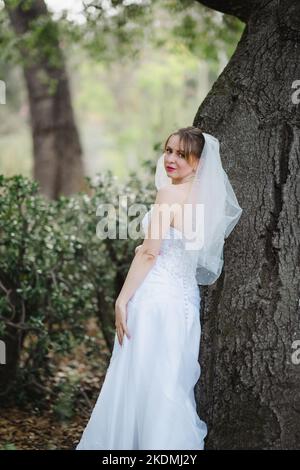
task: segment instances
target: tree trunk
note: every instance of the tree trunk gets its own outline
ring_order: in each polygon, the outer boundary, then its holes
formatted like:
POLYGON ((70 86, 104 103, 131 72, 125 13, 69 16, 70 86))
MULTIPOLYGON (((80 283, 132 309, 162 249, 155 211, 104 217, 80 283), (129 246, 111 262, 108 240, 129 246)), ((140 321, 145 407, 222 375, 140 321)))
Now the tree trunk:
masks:
POLYGON ((208 426, 206 449, 300 449, 300 365, 292 359, 296 341, 300 339, 299 314, 300 258, 299 250, 300 152, 300 110, 296 93, 296 80, 300 80, 300 0, 246 2, 242 0, 228 1, 206 0, 200 3, 224 11, 244 19, 246 26, 233 56, 199 108, 192 124, 219 137, 222 161, 243 211, 240 221, 226 242, 224 252, 224 269, 218 281, 210 287, 201 287, 202 302, 201 312, 202 336, 199 360, 203 371, 196 390, 198 410, 208 426))
POLYGON ((57 26, 51 19, 44 0, 38 0, 31 2, 19 1, 17 6, 9 0, 5 1, 13 28, 17 36, 26 41, 26 35, 31 34, 34 27, 33 22, 39 20, 45 22, 44 31, 41 35, 41 44, 33 42, 32 50, 21 41, 20 50, 25 59, 24 72, 28 93, 30 108, 34 158, 34 177, 39 183, 43 194, 50 198, 57 198, 60 194, 69 195, 85 188, 83 171, 82 152, 78 132, 76 126, 71 101, 69 83, 63 56, 59 42, 57 26))

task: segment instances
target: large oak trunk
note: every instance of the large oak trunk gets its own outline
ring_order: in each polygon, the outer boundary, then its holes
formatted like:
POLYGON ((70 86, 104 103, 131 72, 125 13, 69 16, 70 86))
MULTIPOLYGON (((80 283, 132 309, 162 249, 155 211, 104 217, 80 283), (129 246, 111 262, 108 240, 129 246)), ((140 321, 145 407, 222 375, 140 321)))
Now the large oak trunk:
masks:
POLYGON ((220 138, 221 159, 243 211, 240 221, 225 244, 223 274, 212 287, 202 287, 202 341, 199 358, 202 368, 202 374, 196 390, 199 413, 207 421, 209 433, 206 440, 206 449, 300 449, 300 365, 292 360, 293 341, 300 339, 299 316, 300 258, 299 254, 300 148, 300 111, 294 82, 300 79, 300 5, 298 0, 272 1, 229 1, 207 0, 200 3, 237 16, 247 24, 234 54, 198 110, 193 124, 220 138))

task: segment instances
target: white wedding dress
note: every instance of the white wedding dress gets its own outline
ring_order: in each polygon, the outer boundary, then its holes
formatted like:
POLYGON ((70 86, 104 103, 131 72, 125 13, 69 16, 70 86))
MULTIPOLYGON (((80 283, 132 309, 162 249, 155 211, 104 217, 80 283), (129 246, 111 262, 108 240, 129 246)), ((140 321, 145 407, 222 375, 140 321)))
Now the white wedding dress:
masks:
MULTIPOLYGON (((196 269, 195 260, 191 251, 185 250, 182 232, 169 226, 168 234, 162 242, 161 250, 154 265, 127 304, 127 325, 131 336, 129 340, 125 333, 121 347, 116 334, 111 358, 101 390, 88 423, 75 450, 203 450, 207 429, 206 423, 200 419, 197 413, 194 392, 194 387, 200 376, 201 367, 198 361, 201 329, 200 318, 200 294, 195 275, 196 269)), ((142 222, 144 233, 149 219, 150 210, 145 215, 142 222)))

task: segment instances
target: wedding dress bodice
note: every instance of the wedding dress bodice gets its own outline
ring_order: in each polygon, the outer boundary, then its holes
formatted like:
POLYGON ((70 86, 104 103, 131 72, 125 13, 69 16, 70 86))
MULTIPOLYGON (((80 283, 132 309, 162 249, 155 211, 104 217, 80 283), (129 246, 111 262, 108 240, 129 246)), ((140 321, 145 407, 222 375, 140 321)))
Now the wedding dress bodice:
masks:
MULTIPOLYGON (((157 259, 157 265, 158 265, 166 270, 176 278, 183 278, 194 284, 196 283, 196 276, 197 260, 193 251, 186 248, 184 234, 179 230, 171 226, 170 226, 162 242, 158 258, 157 259)), ((145 236, 150 219, 152 207, 145 215, 142 221, 142 228, 145 236)))

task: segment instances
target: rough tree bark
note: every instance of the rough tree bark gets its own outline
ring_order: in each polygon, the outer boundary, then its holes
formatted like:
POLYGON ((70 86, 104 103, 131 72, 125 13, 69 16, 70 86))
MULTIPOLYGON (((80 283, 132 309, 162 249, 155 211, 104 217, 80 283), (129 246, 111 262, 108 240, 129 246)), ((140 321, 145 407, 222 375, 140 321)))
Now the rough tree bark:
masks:
POLYGON ((221 157, 243 211, 240 222, 225 243, 223 273, 214 286, 201 288, 203 302, 201 311, 202 337, 199 360, 202 368, 202 374, 196 388, 197 403, 200 416, 206 419, 209 432, 206 441, 206 449, 300 449, 300 364, 292 360, 293 342, 300 339, 299 314, 300 255, 299 251, 300 151, 300 106, 297 99, 295 81, 300 79, 300 0, 237 0, 233 1, 199 0, 202 4, 238 17, 247 24, 234 54, 198 110, 193 124, 220 138, 221 157))
MULTIPOLYGON (((19 38, 23 38, 31 32, 32 22, 38 19, 47 19, 50 26, 46 49, 41 45, 40 49, 34 51, 35 55, 34 60, 29 59, 24 66, 24 72, 28 93, 30 107, 34 157, 34 177, 40 184, 41 192, 51 199, 57 198, 61 194, 68 195, 84 189, 85 184, 83 174, 82 151, 74 117, 71 101, 69 83, 64 60, 59 41, 56 25, 52 22, 44 0, 38 0, 30 2, 22 0, 18 2, 6 0, 5 4, 8 11, 13 29, 19 38), (55 55, 55 64, 49 53, 50 49, 55 55), (54 85, 54 91, 50 85, 54 85)), ((25 58, 32 52, 20 42, 20 51, 25 58)))

